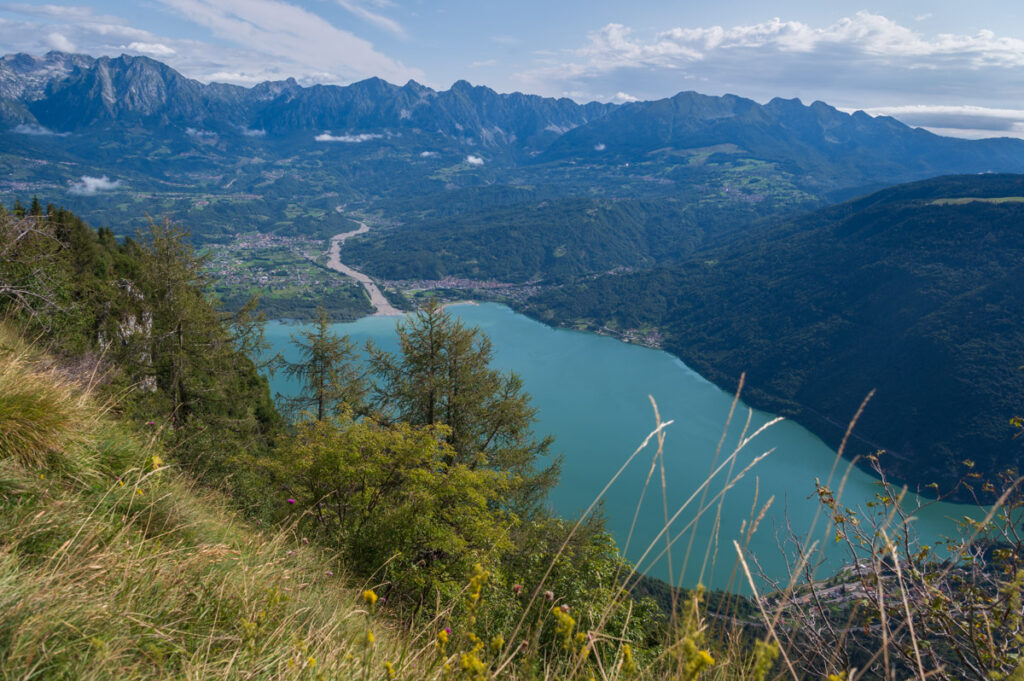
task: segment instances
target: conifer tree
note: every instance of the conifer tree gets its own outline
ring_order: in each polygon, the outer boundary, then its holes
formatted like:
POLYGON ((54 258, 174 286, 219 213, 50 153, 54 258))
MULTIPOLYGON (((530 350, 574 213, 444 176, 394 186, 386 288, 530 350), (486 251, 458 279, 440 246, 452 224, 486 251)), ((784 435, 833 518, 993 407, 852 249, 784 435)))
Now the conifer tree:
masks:
POLYGON ((375 377, 374 405, 390 418, 416 425, 444 425, 447 429, 446 439, 451 448, 453 462, 475 467, 482 466, 510 473, 515 481, 508 504, 521 514, 529 515, 536 511, 545 493, 557 481, 558 462, 542 462, 549 453, 553 438, 536 439, 531 431, 537 413, 517 374, 504 374, 490 367, 493 351, 489 338, 477 327, 470 328, 433 302, 398 324, 400 355, 389 353, 371 344, 369 348, 371 370, 375 377))
POLYGON ((204 394, 211 386, 207 376, 216 369, 216 360, 228 343, 214 308, 203 295, 211 279, 204 270, 202 257, 196 255, 187 241, 185 231, 168 223, 151 222, 149 233, 143 235, 140 270, 137 282, 141 290, 134 294, 144 301, 145 310, 135 321, 142 327, 142 333, 134 334, 134 342, 143 344, 151 358, 153 375, 162 391, 170 397, 172 419, 179 426, 198 406, 198 402, 208 400, 212 395, 204 394))
POLYGON ((285 398, 278 396, 293 414, 305 411, 313 413, 318 422, 339 414, 346 403, 356 414, 363 411, 367 388, 359 363, 355 345, 347 335, 339 336, 331 331, 329 314, 322 305, 317 307, 317 317, 312 329, 301 331, 298 336, 292 335, 292 342, 300 351, 299 361, 283 365, 285 374, 301 381, 301 389, 294 398, 285 398))

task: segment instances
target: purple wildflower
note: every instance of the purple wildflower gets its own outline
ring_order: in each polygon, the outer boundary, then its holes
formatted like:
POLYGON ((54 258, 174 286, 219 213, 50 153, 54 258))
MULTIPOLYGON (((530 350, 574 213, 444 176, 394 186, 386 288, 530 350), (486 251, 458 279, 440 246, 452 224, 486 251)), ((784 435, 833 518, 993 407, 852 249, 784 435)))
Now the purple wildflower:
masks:
POLYGON ((294 498, 289 498, 288 500, 287 498, 287 503, 293 505, 297 502, 296 501, 294 498))

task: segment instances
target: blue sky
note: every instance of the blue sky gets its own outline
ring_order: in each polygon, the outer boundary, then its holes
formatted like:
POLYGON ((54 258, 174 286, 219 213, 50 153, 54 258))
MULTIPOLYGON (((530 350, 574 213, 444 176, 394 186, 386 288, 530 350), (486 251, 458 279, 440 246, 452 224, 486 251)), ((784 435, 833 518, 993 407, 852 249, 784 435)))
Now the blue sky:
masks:
POLYGON ((475 0, 84 0, 66 3, 0 2, 0 51, 41 54, 53 48, 96 55, 143 54, 163 60, 192 78, 247 84, 292 76, 303 82, 346 83, 375 75, 400 84, 411 78, 441 90, 460 78, 504 92, 520 91, 579 100, 623 101, 662 98, 687 89, 712 94, 734 93, 763 102, 775 96, 825 101, 839 108, 894 115, 908 123, 959 136, 1024 135, 1024 15, 1016 2, 911 0, 870 5, 838 0, 763 2, 673 0, 533 0, 505 1, 475 0))

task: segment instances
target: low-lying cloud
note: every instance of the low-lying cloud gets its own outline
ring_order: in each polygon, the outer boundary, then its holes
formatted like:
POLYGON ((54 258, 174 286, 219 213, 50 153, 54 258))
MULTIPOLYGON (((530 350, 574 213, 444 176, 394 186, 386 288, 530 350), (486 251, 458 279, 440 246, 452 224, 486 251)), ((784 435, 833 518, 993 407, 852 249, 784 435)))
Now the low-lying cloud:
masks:
POLYGON ((941 135, 963 137, 974 139, 997 137, 1012 137, 1024 139, 1024 109, 1012 109, 992 108, 970 105, 953 106, 947 105, 901 105, 903 106, 874 107, 866 108, 865 112, 875 116, 882 115, 891 116, 910 126, 921 127, 941 135))
POLYGON ((125 47, 127 51, 141 53, 163 58, 176 55, 177 51, 173 48, 161 43, 151 42, 133 41, 125 47))
POLYGON ((37 136, 46 136, 65 137, 71 134, 67 132, 55 132, 37 124, 20 124, 12 128, 12 133, 37 136))
POLYGON ((81 195, 93 195, 103 191, 109 191, 117 188, 122 184, 120 180, 112 180, 105 175, 100 177, 82 176, 80 180, 71 184, 70 189, 71 193, 81 195))
POLYGON ((481 166, 485 163, 484 159, 478 156, 472 155, 468 155, 465 160, 468 165, 475 166, 481 166))
POLYGON ((66 52, 74 52, 76 49, 76 45, 63 34, 59 32, 50 32, 47 37, 47 42, 49 46, 56 50, 66 52))
POLYGON ((360 143, 383 138, 383 134, 368 133, 333 135, 328 131, 320 134, 315 137, 316 142, 360 143))

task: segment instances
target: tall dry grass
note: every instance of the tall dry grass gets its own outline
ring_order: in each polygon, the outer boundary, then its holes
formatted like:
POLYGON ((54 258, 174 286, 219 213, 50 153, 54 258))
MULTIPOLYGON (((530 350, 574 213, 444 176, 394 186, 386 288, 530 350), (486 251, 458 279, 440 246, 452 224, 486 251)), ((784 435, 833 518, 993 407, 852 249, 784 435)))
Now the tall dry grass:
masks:
MULTIPOLYGON (((103 414, 86 387, 64 381, 49 359, 36 355, 8 329, 2 329, 0 363, 0 557, 0 678, 13 679, 325 678, 352 678, 363 656, 367 626, 364 607, 333 557, 303 543, 287 528, 268 531, 239 519, 223 496, 197 487, 189 478, 166 464, 153 436, 132 431, 103 414)), ((376 633, 375 656, 397 658, 400 638, 383 622, 376 633)))
POLYGON ((94 463, 89 460, 90 453, 84 445, 84 435, 93 429, 97 412, 89 402, 88 391, 80 390, 62 378, 53 367, 47 367, 31 346, 6 326, 0 325, 0 441, 0 460, 11 458, 24 467, 35 468, 47 467, 68 471, 86 472, 94 463))

